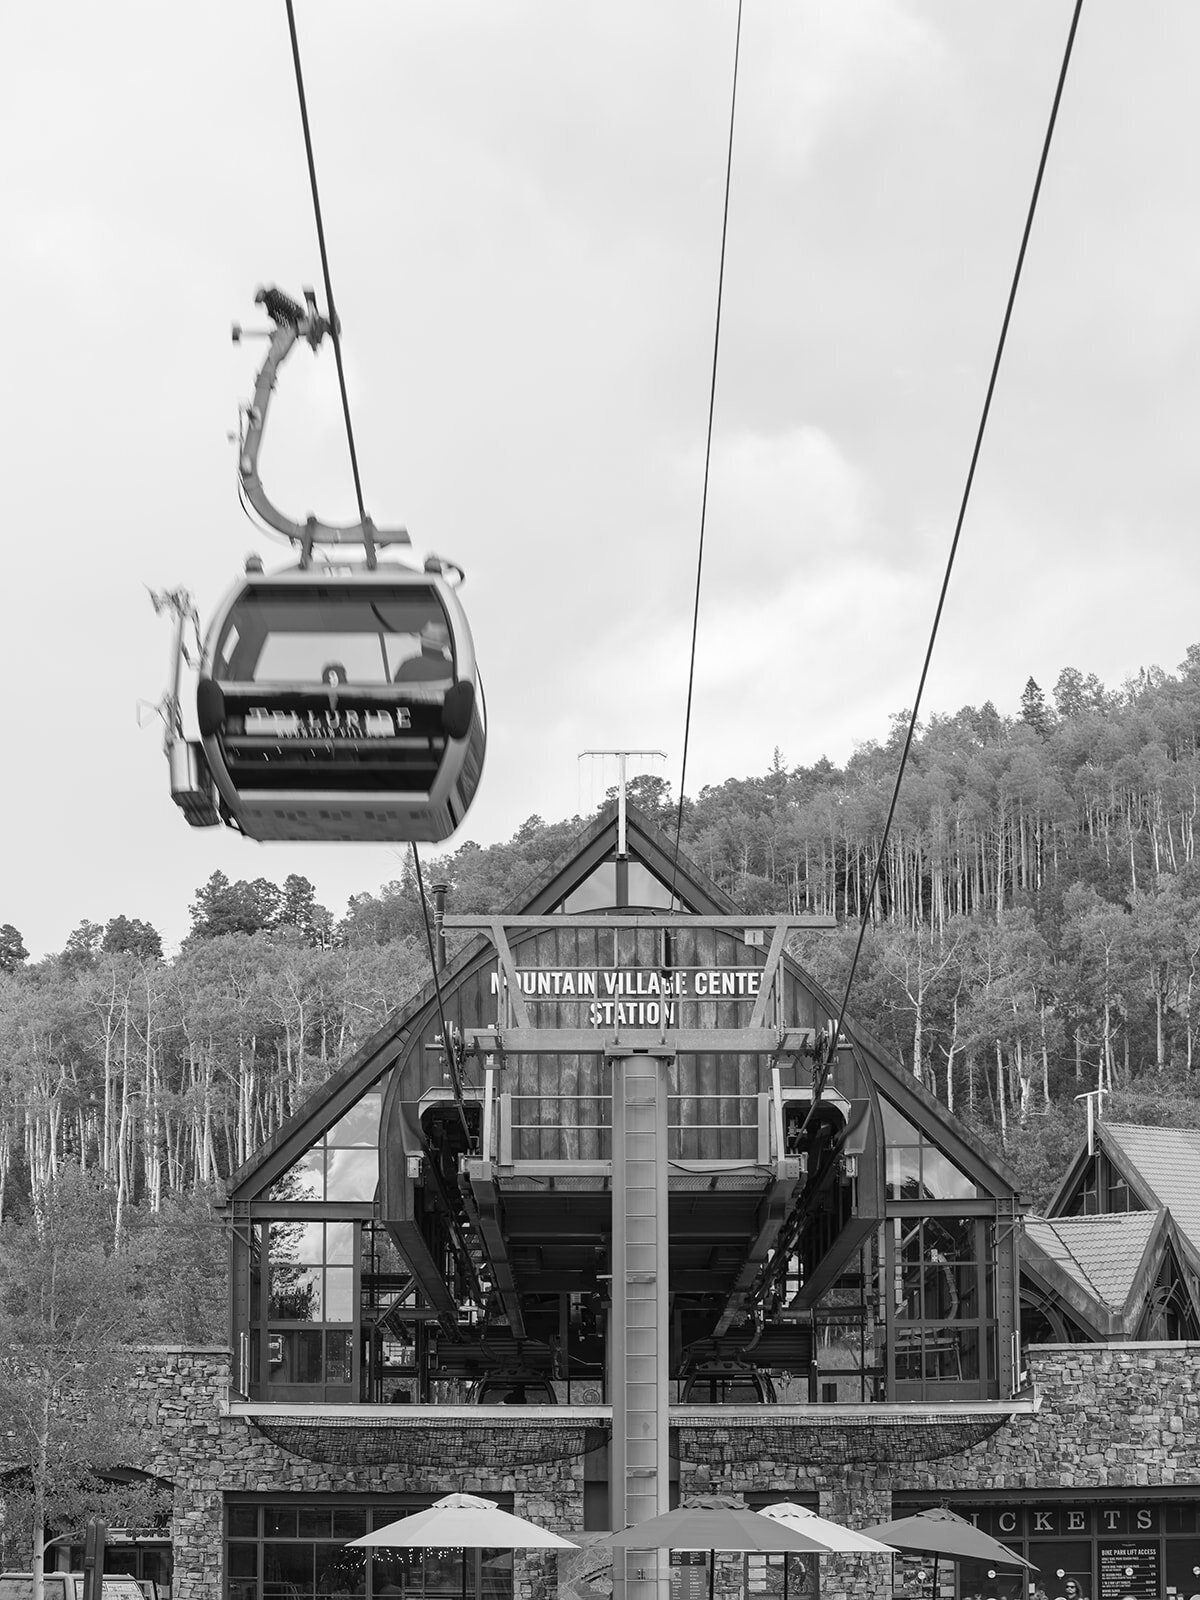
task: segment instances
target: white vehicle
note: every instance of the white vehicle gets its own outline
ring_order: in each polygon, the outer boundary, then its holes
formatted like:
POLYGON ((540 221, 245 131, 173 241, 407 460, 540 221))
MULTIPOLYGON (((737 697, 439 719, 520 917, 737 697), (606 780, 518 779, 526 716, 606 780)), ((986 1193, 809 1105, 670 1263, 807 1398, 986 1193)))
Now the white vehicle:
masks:
MULTIPOLYGON (((80 1572, 48 1572, 43 1577, 45 1600, 83 1600, 84 1573, 80 1572)), ((31 1573, 5 1572, 0 1575, 0 1600, 33 1600, 33 1578, 31 1573)), ((126 1575, 105 1576, 103 1581, 102 1600, 144 1600, 143 1593, 136 1580, 126 1575)))

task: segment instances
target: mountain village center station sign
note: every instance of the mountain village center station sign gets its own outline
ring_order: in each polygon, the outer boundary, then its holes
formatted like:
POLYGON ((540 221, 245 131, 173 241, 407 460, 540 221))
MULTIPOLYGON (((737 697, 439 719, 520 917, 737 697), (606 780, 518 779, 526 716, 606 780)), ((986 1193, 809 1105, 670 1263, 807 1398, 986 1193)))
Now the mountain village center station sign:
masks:
MULTIPOLYGON (((760 994, 763 974, 760 968, 712 967, 696 969, 649 970, 645 969, 517 968, 514 977, 525 1001, 575 1002, 584 1006, 586 1023, 593 1027, 622 1026, 645 1027, 678 1025, 684 1003, 714 1000, 754 1000, 760 994)), ((498 971, 490 978, 493 995, 510 986, 498 971)))

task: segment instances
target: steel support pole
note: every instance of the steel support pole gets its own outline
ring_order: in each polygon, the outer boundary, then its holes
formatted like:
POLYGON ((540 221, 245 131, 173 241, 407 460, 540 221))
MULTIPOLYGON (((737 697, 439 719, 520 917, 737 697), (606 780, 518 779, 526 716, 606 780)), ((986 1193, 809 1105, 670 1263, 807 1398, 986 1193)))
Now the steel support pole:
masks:
MULTIPOLYGON (((612 1401, 611 1504, 614 1529, 636 1524, 669 1510, 669 1379, 667 1133, 668 1056, 620 1052, 611 1053, 613 1080, 612 1290, 609 1349, 609 1388, 612 1401)), ((614 1555, 614 1600, 667 1600, 670 1582, 667 1551, 617 1551, 614 1555)))

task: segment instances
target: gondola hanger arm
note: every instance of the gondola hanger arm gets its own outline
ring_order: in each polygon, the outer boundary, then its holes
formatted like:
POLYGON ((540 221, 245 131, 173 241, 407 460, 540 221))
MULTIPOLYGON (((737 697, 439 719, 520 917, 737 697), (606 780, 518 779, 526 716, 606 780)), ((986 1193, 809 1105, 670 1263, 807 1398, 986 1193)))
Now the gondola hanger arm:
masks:
MULTIPOLYGON (((301 547, 301 564, 308 567, 314 545, 362 545, 369 553, 373 547, 411 544, 407 529, 378 530, 370 519, 346 525, 331 525, 311 516, 299 523, 278 510, 267 496, 258 473, 258 458, 278 369, 301 338, 315 351, 332 328, 329 320, 318 313, 313 292, 306 288, 304 307, 276 287, 259 288, 255 302, 264 306, 273 324, 268 350, 257 376, 252 404, 246 409, 246 425, 237 467, 246 498, 266 524, 301 547)), ((235 343, 247 336, 236 323, 232 332, 235 343)))

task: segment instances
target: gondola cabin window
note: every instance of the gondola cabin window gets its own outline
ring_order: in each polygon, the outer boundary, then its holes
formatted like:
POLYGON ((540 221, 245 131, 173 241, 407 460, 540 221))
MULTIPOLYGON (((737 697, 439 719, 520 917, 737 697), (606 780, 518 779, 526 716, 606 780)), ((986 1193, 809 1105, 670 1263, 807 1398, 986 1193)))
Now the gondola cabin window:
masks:
POLYGON ((456 664, 447 619, 433 590, 287 593, 267 589, 248 592, 235 606, 218 641, 214 657, 214 676, 218 682, 339 686, 378 686, 408 680, 447 684, 454 680, 456 664), (421 663, 421 678, 413 671, 421 663))

